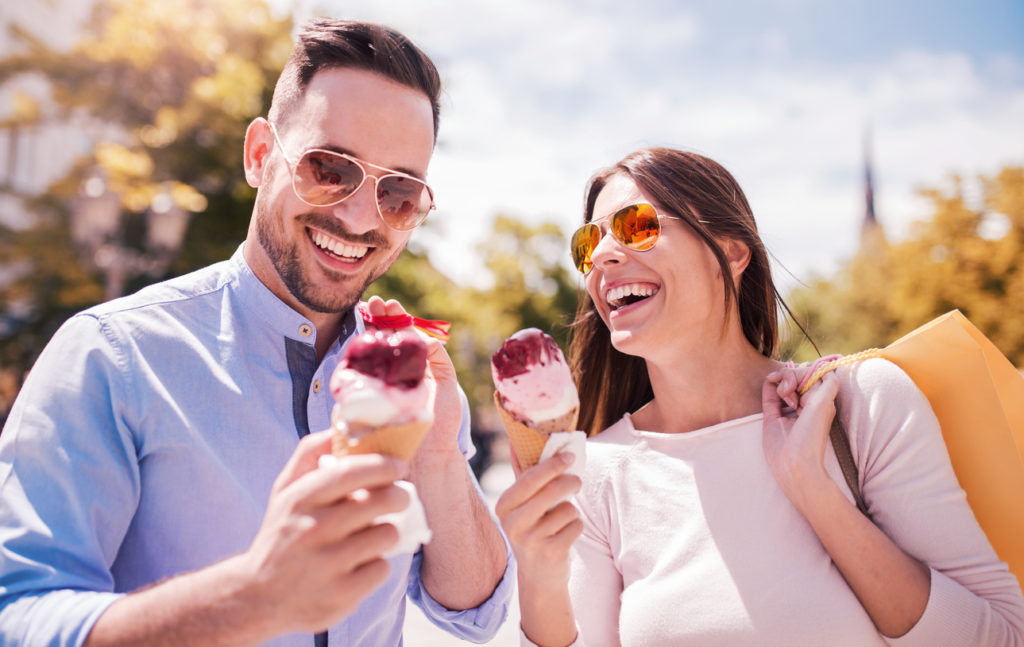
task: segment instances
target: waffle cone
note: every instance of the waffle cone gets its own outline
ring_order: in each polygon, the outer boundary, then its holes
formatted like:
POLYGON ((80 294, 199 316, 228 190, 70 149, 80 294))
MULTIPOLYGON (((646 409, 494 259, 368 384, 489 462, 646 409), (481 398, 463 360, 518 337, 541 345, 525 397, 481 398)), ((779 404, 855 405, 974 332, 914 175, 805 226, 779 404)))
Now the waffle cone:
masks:
POLYGON ((379 453, 396 457, 408 462, 411 460, 433 422, 427 420, 380 427, 354 440, 350 439, 345 432, 335 429, 332 441, 332 453, 336 456, 355 454, 379 453))
POLYGON ((529 426, 518 420, 502 406, 499 394, 495 391, 494 396, 495 405, 501 417, 504 427, 521 468, 525 470, 534 465, 538 462, 549 435, 556 432, 571 431, 575 429, 578 415, 578 407, 556 419, 545 421, 535 428, 529 426))

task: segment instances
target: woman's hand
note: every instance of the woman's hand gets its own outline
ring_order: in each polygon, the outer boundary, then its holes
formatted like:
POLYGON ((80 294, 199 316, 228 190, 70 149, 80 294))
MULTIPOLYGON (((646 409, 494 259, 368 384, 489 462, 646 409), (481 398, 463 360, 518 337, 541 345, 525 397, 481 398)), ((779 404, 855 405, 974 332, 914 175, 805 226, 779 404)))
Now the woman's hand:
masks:
POLYGON ((574 459, 572 454, 566 452, 555 455, 522 472, 513 452, 513 465, 517 475, 517 481, 506 490, 497 502, 495 509, 518 562, 517 572, 522 632, 536 645, 568 645, 576 639, 576 628, 568 591, 569 569, 569 549, 582 532, 583 526, 576 507, 566 499, 581 488, 581 478, 565 472, 574 459))
POLYGON ((566 499, 580 490, 581 484, 579 477, 564 472, 575 458, 572 454, 565 452, 557 454, 518 474, 516 482, 505 491, 497 502, 495 510, 517 559, 521 579, 529 579, 531 584, 554 588, 567 586, 568 576, 569 548, 581 533, 583 527, 575 506, 566 499))
POLYGON ((766 460, 776 480, 790 501, 803 513, 806 509, 806 495, 820 490, 820 484, 829 479, 824 467, 824 455, 833 418, 836 412, 835 399, 838 392, 838 382, 833 372, 827 373, 802 396, 796 392, 802 368, 786 368, 778 370, 768 375, 762 388, 762 402, 764 415, 763 432, 763 444, 766 460))

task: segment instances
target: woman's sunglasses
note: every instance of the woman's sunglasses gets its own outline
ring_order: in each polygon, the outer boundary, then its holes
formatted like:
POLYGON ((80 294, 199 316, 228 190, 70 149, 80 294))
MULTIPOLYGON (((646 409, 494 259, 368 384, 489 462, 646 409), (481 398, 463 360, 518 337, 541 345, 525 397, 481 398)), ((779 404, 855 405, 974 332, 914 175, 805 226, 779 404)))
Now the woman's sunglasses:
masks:
POLYGON ((377 210, 384 223, 395 230, 410 230, 422 223, 431 210, 435 208, 432 191, 426 183, 415 177, 363 161, 349 155, 321 149, 311 149, 304 152, 296 163, 292 163, 273 124, 269 124, 274 137, 292 174, 294 192, 303 202, 313 207, 323 207, 335 205, 354 195, 368 178, 375 181, 377 210), (367 167, 384 171, 384 175, 374 176, 367 173, 367 167))
MULTIPOLYGON (((658 214, 652 204, 640 203, 623 208, 611 216, 609 230, 618 241, 629 248, 638 251, 648 251, 654 246, 660 236, 660 223, 658 214)), ((585 275, 591 271, 593 263, 591 257, 594 250, 600 242, 602 235, 599 227, 591 222, 579 228, 572 236, 570 246, 575 267, 585 275)))

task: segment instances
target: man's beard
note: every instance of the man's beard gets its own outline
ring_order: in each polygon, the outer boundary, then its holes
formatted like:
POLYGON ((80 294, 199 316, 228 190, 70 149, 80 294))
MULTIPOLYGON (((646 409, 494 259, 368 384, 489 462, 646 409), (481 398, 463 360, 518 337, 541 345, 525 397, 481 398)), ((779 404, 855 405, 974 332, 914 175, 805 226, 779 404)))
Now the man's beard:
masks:
MULTIPOLYGON (((323 313, 343 313, 355 306, 368 286, 385 272, 398 256, 397 252, 389 262, 380 263, 357 290, 346 289, 346 280, 351 280, 348 275, 323 268, 328 277, 338 283, 334 290, 319 289, 310 282, 303 272, 297 242, 287 247, 280 218, 274 216, 266 202, 257 200, 257 232, 258 240, 287 290, 299 303, 313 311, 323 313)), ((307 212, 294 217, 297 223, 314 227, 347 242, 375 247, 374 251, 387 250, 389 241, 375 230, 359 235, 349 233, 342 222, 334 217, 313 212, 307 212)))

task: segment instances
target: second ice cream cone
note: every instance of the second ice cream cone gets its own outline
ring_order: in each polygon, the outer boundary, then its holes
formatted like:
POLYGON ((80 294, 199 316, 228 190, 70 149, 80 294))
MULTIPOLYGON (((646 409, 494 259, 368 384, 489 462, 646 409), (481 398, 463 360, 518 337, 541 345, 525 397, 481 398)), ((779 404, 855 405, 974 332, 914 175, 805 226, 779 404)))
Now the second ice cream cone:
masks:
POLYGON ((549 436, 531 428, 514 418, 500 403, 500 397, 496 391, 494 395, 495 404, 500 415, 511 445, 522 469, 528 469, 537 463, 549 436))

